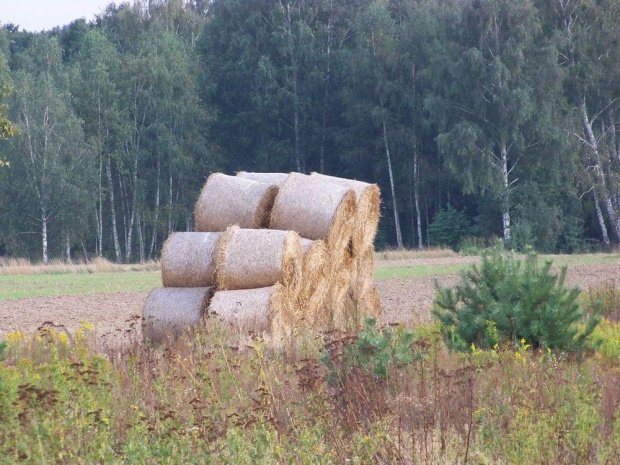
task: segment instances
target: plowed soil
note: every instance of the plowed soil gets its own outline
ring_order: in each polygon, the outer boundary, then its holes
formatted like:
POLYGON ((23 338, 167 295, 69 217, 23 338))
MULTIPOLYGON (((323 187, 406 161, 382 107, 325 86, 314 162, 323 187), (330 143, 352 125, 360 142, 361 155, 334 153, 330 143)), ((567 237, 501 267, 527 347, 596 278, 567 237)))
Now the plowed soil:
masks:
MULTIPOLYGON (((95 325, 95 334, 105 343, 124 340, 136 333, 131 328, 139 330, 139 317, 148 292, 119 292, 115 293, 80 295, 66 295, 20 299, 0 300, 0 340, 9 332, 17 330, 27 333, 31 333, 48 321, 65 328, 72 333, 85 322, 95 325)), ((409 325, 430 320, 429 310, 435 293, 433 284, 436 278, 441 285, 450 285, 456 283, 459 278, 457 274, 443 274, 445 275, 386 279, 375 282, 382 300, 387 323, 401 322, 409 325)), ((573 266, 568 269, 567 284, 571 286, 579 286, 583 289, 608 281, 614 281, 620 287, 620 265, 606 265, 573 266)), ((464 256, 462 263, 471 263, 472 259, 464 256)), ((385 263, 379 262, 379 266, 389 266, 393 263, 385 263)), ((435 264, 435 260, 425 260, 427 264, 435 264)), ((460 263, 451 258, 450 262, 460 263)))

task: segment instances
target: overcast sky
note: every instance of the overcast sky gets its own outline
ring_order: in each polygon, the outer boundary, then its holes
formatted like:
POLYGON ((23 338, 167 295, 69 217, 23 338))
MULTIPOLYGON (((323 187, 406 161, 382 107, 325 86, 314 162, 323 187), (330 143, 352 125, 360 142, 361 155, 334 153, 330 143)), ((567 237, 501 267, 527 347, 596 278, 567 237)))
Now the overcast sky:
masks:
POLYGON ((35 32, 52 29, 53 27, 66 25, 76 19, 83 17, 87 20, 92 20, 96 14, 100 14, 109 3, 122 3, 121 1, 107 0, 0 0, 0 24, 12 23, 27 31, 35 32))

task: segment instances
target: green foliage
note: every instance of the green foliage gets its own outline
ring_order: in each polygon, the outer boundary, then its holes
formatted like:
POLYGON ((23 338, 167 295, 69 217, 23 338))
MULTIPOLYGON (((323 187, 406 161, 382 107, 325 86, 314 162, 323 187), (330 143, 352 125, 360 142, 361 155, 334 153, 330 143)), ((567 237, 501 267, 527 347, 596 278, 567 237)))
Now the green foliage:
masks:
POLYGON ((330 373, 319 362, 319 347, 294 350, 284 355, 259 338, 241 339, 213 322, 190 337, 169 343, 161 350, 135 343, 111 354, 98 353, 88 333, 93 327, 86 323, 74 335, 48 325, 34 336, 16 332, 7 334, 4 360, 0 362, 0 463, 201 463, 210 464, 301 463, 398 463, 405 449, 412 462, 456 463, 463 459, 464 446, 469 438, 469 460, 476 463, 530 463, 533 458, 545 463, 616 463, 620 426, 617 374, 608 365, 618 361, 620 326, 604 324, 596 331, 612 342, 605 349, 605 358, 591 357, 580 363, 553 353, 534 355, 521 343, 516 353, 510 350, 476 351, 471 354, 447 354, 437 324, 416 327, 416 338, 402 327, 389 330, 389 337, 372 322, 356 338, 345 337, 341 345, 329 343, 323 347, 333 353, 332 362, 348 372, 345 384, 328 385, 325 375, 330 373), (346 346, 363 364, 343 355, 346 346), (445 447, 437 447, 438 436, 445 447))
POLYGON ((514 224, 511 229, 511 245, 514 250, 518 252, 523 253, 534 245, 533 225, 527 221, 521 221, 514 224))
POLYGON ((433 304, 433 315, 441 322, 448 345, 458 351, 467 351, 473 343, 478 348, 489 349, 498 344, 515 344, 523 339, 534 347, 577 351, 581 350, 599 322, 599 311, 594 311, 588 318, 582 331, 576 326, 584 318, 576 298, 581 294, 578 288, 568 289, 564 287, 567 268, 563 267, 559 275, 551 274, 550 269, 552 264, 549 260, 540 266, 536 254, 530 251, 522 262, 498 247, 483 253, 482 262, 463 272, 460 283, 453 288, 437 288, 438 292, 433 304))
POLYGON ((488 248, 491 244, 491 240, 483 237, 471 236, 464 236, 460 241, 458 245, 458 251, 460 255, 467 256, 476 256, 481 254, 484 249, 488 248))
POLYGON ((432 222, 429 226, 429 240, 432 245, 439 246, 447 246, 456 250, 459 243, 468 233, 470 228, 471 221, 464 212, 458 212, 452 205, 448 205, 446 209, 440 210, 435 216, 432 222))
MULTIPOLYGON (((413 362, 414 354, 412 350, 412 345, 415 340, 415 332, 407 330, 401 325, 396 328, 388 327, 378 328, 375 318, 368 318, 363 329, 353 341, 344 347, 345 367, 350 368, 358 367, 368 373, 372 373, 381 378, 386 379, 391 368, 413 362)), ((320 360, 329 368, 329 379, 334 381, 338 375, 337 370, 330 353, 326 351, 320 360)))

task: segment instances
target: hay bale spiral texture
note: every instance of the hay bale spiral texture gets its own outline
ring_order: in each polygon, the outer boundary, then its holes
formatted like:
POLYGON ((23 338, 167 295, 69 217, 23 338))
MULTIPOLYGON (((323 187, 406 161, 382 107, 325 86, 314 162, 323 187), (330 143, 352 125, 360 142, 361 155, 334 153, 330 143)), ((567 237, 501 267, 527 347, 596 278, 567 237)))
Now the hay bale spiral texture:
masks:
POLYGON ((207 287, 214 285, 214 274, 213 253, 215 245, 222 234, 218 232, 178 232, 172 234, 165 242, 162 250, 161 267, 163 287, 207 287))
POLYGON ((348 189, 352 189, 356 193, 357 207, 357 215, 352 240, 353 256, 358 255, 372 246, 375 238, 378 227, 380 215, 380 191, 378 185, 355 180, 348 179, 325 175, 314 172, 311 177, 335 184, 348 189))
POLYGON ((209 308, 209 317, 214 316, 243 332, 265 333, 274 333, 274 322, 283 320, 282 314, 286 312, 290 300, 283 286, 277 284, 273 286, 255 289, 231 290, 217 291, 211 300, 209 308))
POLYGON ((281 187, 289 176, 289 173, 265 173, 249 172, 241 171, 236 174, 236 176, 255 181, 278 186, 281 187))
POLYGON ((202 287, 200 288, 157 288, 152 291, 147 298, 143 310, 143 318, 142 322, 144 339, 159 343, 170 337, 177 337, 186 330, 198 325, 205 314, 213 291, 212 287, 202 287))
POLYGON ((234 176, 229 176, 219 173, 214 173, 208 179, 203 188, 195 207, 196 230, 202 232, 223 231, 231 225, 237 225, 244 228, 268 228, 271 209, 275 198, 278 192, 278 186, 266 184, 234 176))
POLYGON ((356 209, 355 192, 322 180, 298 173, 291 173, 280 189, 272 210, 270 225, 270 229, 293 230, 299 233, 302 237, 314 240, 320 239, 325 240, 331 250, 345 250, 353 231, 356 209))
POLYGON ((215 271, 218 290, 252 289, 271 286, 278 282, 282 283, 295 297, 299 292, 302 279, 302 254, 299 235, 293 231, 242 229, 235 226, 228 228, 216 245, 215 256, 215 271))

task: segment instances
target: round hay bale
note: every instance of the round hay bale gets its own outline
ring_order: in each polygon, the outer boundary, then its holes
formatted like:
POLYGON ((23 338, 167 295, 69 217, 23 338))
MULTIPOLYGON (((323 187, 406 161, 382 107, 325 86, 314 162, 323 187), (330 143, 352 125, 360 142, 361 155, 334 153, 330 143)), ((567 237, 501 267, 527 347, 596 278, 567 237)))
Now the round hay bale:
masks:
POLYGON ((186 330, 197 326, 205 314, 211 297, 213 293, 213 288, 209 287, 199 288, 157 288, 151 291, 144 304, 142 322, 144 339, 159 343, 170 337, 176 338, 186 330))
POLYGON ((334 324, 338 321, 338 316, 344 312, 345 299, 350 292, 353 271, 352 262, 346 262, 337 267, 329 267, 328 274, 327 296, 323 305, 319 310, 316 319, 316 324, 322 327, 326 328, 334 326, 339 329, 340 327, 334 324))
POLYGON ((218 232, 178 232, 172 234, 165 242, 162 250, 161 267, 163 287, 207 287, 214 285, 214 272, 213 253, 215 245, 222 234, 218 232))
POLYGON ((352 249, 354 256, 360 254, 368 248, 373 246, 374 241, 378 227, 380 215, 380 190, 378 185, 359 181, 325 175, 318 173, 312 173, 311 177, 323 180, 340 186, 344 188, 351 189, 356 193, 357 207, 357 216, 352 238, 352 249))
POLYGON ((273 286, 255 289, 230 290, 218 291, 213 296, 209 309, 209 315, 219 318, 241 332, 268 333, 273 337, 282 332, 287 325, 294 324, 290 319, 291 313, 291 299, 282 285, 277 284, 273 286))
POLYGON ((293 231, 242 229, 234 226, 228 228, 216 245, 215 254, 215 267, 216 281, 218 290, 252 289, 271 286, 278 282, 282 283, 295 298, 299 292, 302 280, 302 253, 299 235, 293 231))
POLYGON ((270 224, 270 229, 293 230, 297 232, 303 237, 314 240, 320 239, 325 240, 330 250, 345 250, 353 232, 356 209, 355 192, 322 180, 298 173, 291 173, 280 189, 273 206, 270 224))
POLYGON ((237 225, 244 228, 268 228, 270 215, 274 200, 278 192, 278 187, 239 177, 225 175, 221 173, 214 173, 208 179, 203 188, 195 207, 196 230, 202 232, 223 231, 231 225, 237 225))
POLYGON ((374 284, 374 249, 370 247, 354 259, 353 267, 352 288, 352 297, 357 300, 374 284))
POLYGON ((362 319, 361 323, 363 323, 367 317, 373 317, 377 319, 378 326, 379 325, 383 324, 383 320, 384 314, 379 294, 375 286, 373 285, 367 289, 358 302, 358 311, 362 319))
POLYGON ((301 242, 301 246, 303 254, 302 281, 299 297, 300 320, 302 320, 308 324, 313 325, 317 313, 324 303, 328 292, 328 271, 329 253, 326 245, 324 241, 320 240, 313 241, 302 237, 301 242))
POLYGON ((251 180, 281 187, 289 176, 289 173, 262 173, 239 171, 241 172, 237 172, 236 176, 251 180))

